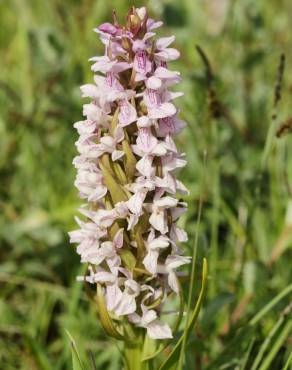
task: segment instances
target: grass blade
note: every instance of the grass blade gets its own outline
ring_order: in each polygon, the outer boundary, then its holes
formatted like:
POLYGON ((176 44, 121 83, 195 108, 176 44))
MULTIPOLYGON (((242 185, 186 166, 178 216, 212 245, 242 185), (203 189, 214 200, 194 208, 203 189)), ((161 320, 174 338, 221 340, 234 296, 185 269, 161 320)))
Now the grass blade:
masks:
POLYGON ((282 324, 284 320, 284 318, 285 317, 281 316, 269 333, 261 346, 255 359, 251 368, 251 370, 256 370, 258 367, 264 355, 264 354, 268 347, 273 337, 278 330, 282 324))
POLYGON ((191 308, 192 298, 194 294, 194 289, 195 271, 196 259, 199 233, 199 229, 201 218, 202 208, 203 204, 202 195, 200 197, 198 214, 196 226, 196 233, 195 240, 192 257, 191 275, 190 280, 190 286, 188 298, 187 314, 185 327, 183 335, 183 339, 180 353, 179 364, 179 369, 182 369, 183 364, 185 356, 185 348, 187 339, 187 335, 185 335, 185 334, 188 329, 189 321, 189 317, 191 312, 191 308))
POLYGON ((278 337, 274 345, 270 350, 265 359, 263 363, 260 367, 259 370, 266 370, 270 369, 270 366, 274 358, 277 354, 280 348, 283 344, 289 335, 291 331, 292 327, 292 320, 289 320, 284 327, 278 337))
POLYGON ((85 369, 81 361, 81 359, 77 348, 76 343, 71 334, 66 329, 66 332, 70 340, 71 344, 72 362, 73 370, 85 370, 85 369))
POLYGON ((254 325, 259 321, 280 301, 287 295, 292 292, 292 284, 291 284, 283 290, 274 298, 265 306, 250 320, 249 324, 253 326, 254 325))
POLYGON ((292 363, 292 351, 291 351, 286 363, 283 369, 284 370, 289 370, 290 363, 291 365, 292 363))

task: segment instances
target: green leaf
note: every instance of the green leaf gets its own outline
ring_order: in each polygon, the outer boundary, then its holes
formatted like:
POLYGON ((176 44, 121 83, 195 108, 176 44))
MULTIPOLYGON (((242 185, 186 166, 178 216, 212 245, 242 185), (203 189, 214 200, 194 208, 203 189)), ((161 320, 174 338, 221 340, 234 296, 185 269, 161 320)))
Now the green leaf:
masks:
POLYGON ((136 259, 132 252, 130 250, 124 249, 120 249, 119 252, 119 254, 123 262, 128 270, 133 271, 136 265, 136 259))
POLYGON ((127 178, 119 163, 115 162, 113 164, 112 162, 113 169, 115 174, 119 180, 120 183, 124 185, 127 184, 127 178))
POLYGON ((113 136, 116 126, 117 128, 118 118, 119 112, 119 108, 117 108, 112 118, 110 126, 110 132, 113 136))
POLYGON ((201 288, 197 302, 192 314, 190 322, 187 329, 184 333, 180 338, 166 360, 158 370, 172 370, 176 369, 176 366, 179 360, 181 347, 184 339, 184 335, 188 339, 195 324, 200 310, 203 298, 205 294, 207 281, 207 262, 204 257, 203 263, 202 282, 201 288))
POLYGON ((100 321, 103 328, 108 335, 115 338, 119 340, 123 340, 124 338, 123 337, 116 328, 110 316, 106 306, 103 293, 102 288, 100 284, 97 284, 97 304, 100 321))
POLYGON ((144 217, 142 217, 141 220, 140 219, 138 223, 134 228, 132 234, 133 239, 136 241, 137 245, 137 266, 139 267, 143 267, 143 265, 142 261, 145 255, 145 248, 144 241, 142 236, 144 224, 144 217))
POLYGON ((77 348, 76 343, 69 331, 65 330, 70 340, 71 344, 72 362, 73 370, 85 370, 85 369, 81 361, 79 353, 77 348))
POLYGON ((128 142, 127 140, 123 140, 122 144, 123 150, 125 153, 125 167, 126 175, 129 181, 131 181, 133 178, 136 171, 136 164, 137 162, 129 143, 128 142))
POLYGON ((121 201, 125 201, 129 200, 123 189, 112 175, 111 171, 109 169, 103 162, 103 157, 100 161, 99 165, 102 171, 104 178, 104 182, 110 193, 112 199, 114 203, 117 203, 121 201))

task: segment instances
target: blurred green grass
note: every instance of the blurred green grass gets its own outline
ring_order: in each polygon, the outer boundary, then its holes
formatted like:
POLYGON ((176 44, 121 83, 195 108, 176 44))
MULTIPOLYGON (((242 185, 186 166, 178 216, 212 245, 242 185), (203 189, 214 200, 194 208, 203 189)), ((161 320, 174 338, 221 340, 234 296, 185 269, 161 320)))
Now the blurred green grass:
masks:
MULTIPOLYGON (((187 154, 190 163, 180 176, 191 189, 188 213, 182 221, 189 231, 190 241, 186 247, 190 253, 194 236, 201 180, 205 170, 205 181, 203 191, 204 205, 199 242, 199 257, 207 256, 210 266, 208 296, 205 301, 199 324, 188 347, 187 369, 250 369, 261 345, 279 319, 283 318, 267 346, 267 353, 275 353, 264 365, 264 355, 259 369, 282 369, 291 349, 291 343, 286 334, 278 349, 277 340, 289 322, 287 311, 283 312, 292 296, 287 296, 261 319, 255 327, 247 327, 247 322, 291 282, 292 206, 291 194, 292 178, 292 140, 289 134, 278 139, 274 136, 281 123, 292 116, 291 102, 292 86, 292 35, 290 21, 292 3, 288 0, 253 1, 249 0, 144 1, 155 18, 163 18, 165 25, 162 34, 176 34, 176 45, 183 57, 171 67, 181 71, 184 80, 180 87, 186 93, 180 102, 181 116, 188 121, 188 127, 177 141, 187 154), (210 111, 210 99, 204 64, 195 49, 196 44, 200 45, 207 55, 214 73, 213 88, 226 113, 214 118, 210 111), (272 126, 274 90, 280 53, 287 55, 281 100, 277 109, 277 118, 272 126), (266 162, 263 167, 264 148, 269 131, 270 135, 266 162)), ((0 369, 71 369, 70 347, 64 329, 69 329, 85 357, 90 349, 96 358, 97 369, 120 370, 118 349, 106 339, 98 324, 93 307, 89 305, 82 286, 74 278, 81 270, 78 258, 68 241, 67 232, 75 227, 73 218, 79 203, 73 184, 75 173, 71 163, 75 153, 76 134, 71 124, 81 119, 81 102, 78 86, 92 80, 88 58, 102 52, 102 47, 92 29, 100 23, 110 19, 112 7, 122 17, 133 2, 122 0, 108 2, 96 0, 12 0, 0 2, 0 210, 0 288, 0 369)), ((140 0, 133 5, 143 5, 140 0)))

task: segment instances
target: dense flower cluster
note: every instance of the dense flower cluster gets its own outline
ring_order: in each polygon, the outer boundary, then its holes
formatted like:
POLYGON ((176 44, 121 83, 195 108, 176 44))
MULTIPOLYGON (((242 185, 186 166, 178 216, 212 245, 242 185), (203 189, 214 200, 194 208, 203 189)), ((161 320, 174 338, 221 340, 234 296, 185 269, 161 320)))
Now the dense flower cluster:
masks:
POLYGON ((190 261, 189 257, 181 256, 178 244, 187 240, 187 234, 176 224, 179 217, 186 209, 186 204, 178 200, 177 193, 188 194, 187 188, 175 177, 175 171, 187 164, 183 154, 179 153, 173 139, 186 124, 178 118, 178 111, 172 101, 183 94, 168 89, 180 81, 180 73, 168 70, 168 62, 179 58, 179 51, 169 47, 175 36, 154 39, 154 30, 163 24, 149 18, 145 8, 132 8, 127 17, 126 26, 120 26, 114 16, 114 24, 106 23, 95 29, 105 47, 105 55, 91 58, 95 84, 88 84, 81 87, 83 97, 90 98, 91 102, 83 105, 83 113, 86 119, 74 125, 80 136, 76 144, 79 154, 74 160, 77 173, 75 184, 86 203, 80 210, 86 221, 77 218, 80 229, 70 232, 70 242, 78 244, 77 250, 82 262, 88 264, 88 274, 83 279, 92 284, 99 284, 103 287, 108 311, 116 317, 125 316, 135 326, 146 328, 148 334, 152 339, 172 338, 171 328, 160 319, 161 306, 171 292, 179 293, 176 269, 190 261))

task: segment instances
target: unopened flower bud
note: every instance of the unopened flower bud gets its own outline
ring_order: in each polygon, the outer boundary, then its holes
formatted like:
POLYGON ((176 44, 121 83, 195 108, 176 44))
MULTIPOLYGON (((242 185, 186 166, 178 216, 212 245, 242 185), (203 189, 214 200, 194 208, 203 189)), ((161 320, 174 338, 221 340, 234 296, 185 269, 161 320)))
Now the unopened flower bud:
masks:
POLYGON ((122 42, 121 44, 124 50, 128 51, 130 52, 132 48, 132 44, 129 39, 130 38, 124 37, 122 38, 122 42))

